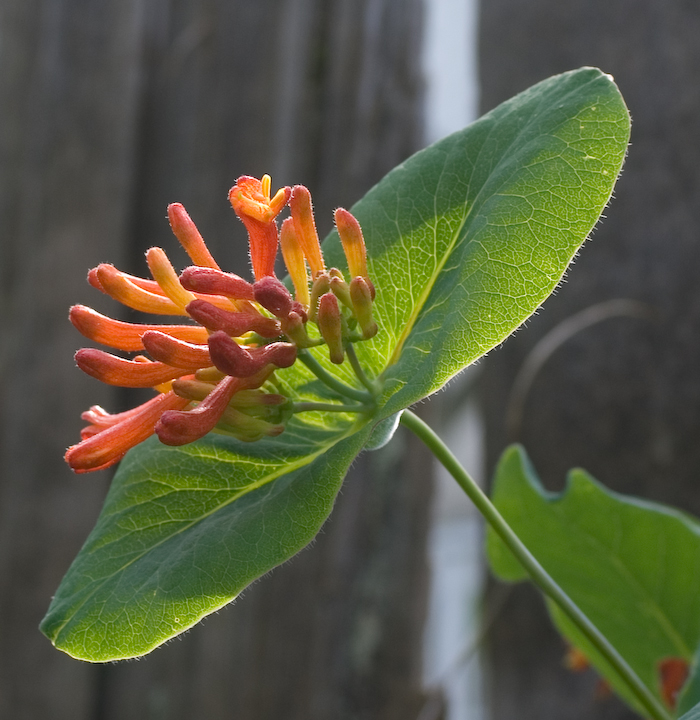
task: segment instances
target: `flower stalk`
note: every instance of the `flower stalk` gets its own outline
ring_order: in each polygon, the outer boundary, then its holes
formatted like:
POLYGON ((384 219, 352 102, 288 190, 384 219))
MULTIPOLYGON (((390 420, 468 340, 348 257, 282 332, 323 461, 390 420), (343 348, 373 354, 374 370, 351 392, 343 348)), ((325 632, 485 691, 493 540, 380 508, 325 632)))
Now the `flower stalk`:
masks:
POLYGON ((454 478, 482 515, 525 569, 534 583, 544 592, 595 647, 623 680, 638 702, 653 720, 672 720, 671 716, 624 659, 592 622, 546 571, 529 551, 481 489, 443 442, 426 423, 408 409, 401 415, 401 423, 421 439, 445 468, 454 478))

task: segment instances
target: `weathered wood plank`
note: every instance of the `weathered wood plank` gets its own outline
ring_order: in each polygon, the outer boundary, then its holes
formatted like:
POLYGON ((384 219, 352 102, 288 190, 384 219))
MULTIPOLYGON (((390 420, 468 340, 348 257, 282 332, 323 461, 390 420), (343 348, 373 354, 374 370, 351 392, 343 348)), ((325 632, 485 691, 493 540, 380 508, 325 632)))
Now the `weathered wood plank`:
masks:
POLYGON ((249 590, 236 604, 142 662, 95 668, 72 661, 51 648, 35 628, 61 575, 90 528, 105 489, 106 478, 73 477, 61 461, 62 450, 78 438, 80 412, 97 401, 111 408, 129 399, 79 375, 70 357, 82 340, 65 320, 68 305, 82 301, 114 314, 117 308, 84 284, 85 269, 104 260, 142 275, 144 251, 153 244, 165 247, 179 265, 186 264, 165 221, 165 207, 171 201, 183 201, 223 266, 241 270, 248 264, 245 235, 225 196, 238 175, 272 172, 274 185, 303 181, 315 193, 321 233, 330 229, 332 208, 351 204, 376 180, 418 147, 421 129, 419 80, 420 2, 392 0, 208 0, 103 0, 5 0, 0 7, 0 105, 13 111, 0 116, 0 273, 0 305, 4 311, 2 359, 2 477, 0 520, 0 716, 26 719, 117 720, 124 718, 278 718, 409 717, 420 702, 419 669, 425 582, 424 550, 431 465, 414 445, 400 459, 376 453, 357 462, 331 523, 314 547, 249 590))
POLYGON ((94 402, 114 403, 114 392, 85 381, 72 362, 72 353, 82 342, 66 319, 69 304, 94 301, 96 293, 85 284, 85 269, 107 257, 122 260, 132 169, 135 101, 139 75, 140 2, 136 0, 43 2, 6 0, 0 8, 0 202, 2 342, 1 408, 0 568, 0 717, 84 720, 92 717, 95 690, 93 669, 57 653, 36 629, 53 591, 94 520, 104 491, 106 477, 76 478, 62 462, 62 451, 79 437, 80 412, 94 402))
MULTIPOLYGON (((530 389, 516 438, 524 444, 549 487, 561 487, 566 470, 581 465, 611 488, 674 504, 700 514, 699 472, 700 376, 696 359, 700 348, 700 307, 696 269, 700 264, 699 224, 700 158, 700 45, 700 7, 689 2, 570 2, 490 0, 481 11, 481 58, 482 103, 485 110, 546 76, 583 65, 596 65, 613 74, 631 110, 633 121, 631 151, 608 215, 581 254, 564 288, 527 327, 486 360, 483 390, 490 468, 506 443, 505 414, 514 377, 536 342, 548 331, 585 307, 610 299, 628 298, 648 304, 656 315, 656 322, 628 317, 611 318, 580 332, 552 355, 530 389)), ((513 593, 507 617, 492 634, 492 705, 495 719, 625 718, 634 716, 615 702, 596 703, 592 676, 573 677, 561 666, 564 645, 549 629, 534 593, 520 588, 513 593)))

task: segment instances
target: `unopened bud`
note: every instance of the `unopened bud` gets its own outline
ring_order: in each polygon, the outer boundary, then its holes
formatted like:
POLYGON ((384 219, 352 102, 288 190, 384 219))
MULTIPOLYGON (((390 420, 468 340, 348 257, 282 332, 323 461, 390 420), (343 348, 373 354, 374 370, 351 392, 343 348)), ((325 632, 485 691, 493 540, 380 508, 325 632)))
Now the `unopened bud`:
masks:
POLYGON ((337 299, 332 293, 328 292, 322 296, 319 301, 318 312, 318 323, 319 329, 323 338, 326 342, 329 350, 330 360, 335 364, 341 364, 344 359, 344 350, 342 334, 342 320, 337 299))
POLYGON ((194 379, 191 376, 177 379, 172 382, 172 391, 181 398, 197 402, 203 401, 216 386, 213 384, 204 382, 199 380, 194 379))
POLYGON ((180 276, 180 282, 185 289, 195 292, 225 296, 237 300, 254 300, 253 286, 241 277, 232 273, 226 273, 214 268, 192 266, 185 269, 180 276))
POLYGON ((289 205, 296 235, 309 265, 313 277, 325 270, 325 266, 316 229, 313 213, 310 192, 305 186, 297 185, 292 190, 289 205))
POLYGON ((233 337, 238 337, 248 332, 255 332, 262 337, 273 338, 279 336, 281 331, 279 321, 273 318, 266 317, 258 312, 253 313, 247 312, 233 312, 221 309, 204 300, 198 299, 188 304, 186 308, 189 315, 199 324, 212 331, 223 331, 233 337))
POLYGON ((363 277, 359 276, 352 279, 350 286, 350 294, 355 315, 362 330, 363 338, 368 339, 377 334, 378 327, 372 316, 372 295, 370 287, 363 277))
POLYGON ((354 310, 350 294, 350 289, 344 278, 336 276, 332 276, 330 280, 330 288, 334 295, 347 307, 351 310, 354 310))
POLYGON ((209 339, 209 349, 213 363, 219 370, 227 375, 242 378, 250 377, 269 364, 282 368, 291 366, 296 359, 296 347, 288 343, 274 343, 258 348, 247 349, 239 345, 224 332, 219 331, 212 334, 209 339))
POLYGON ((330 278, 328 273, 323 272, 317 276, 314 280, 311 291, 311 296, 309 310, 309 319, 313 321, 316 319, 318 309, 319 299, 321 296, 330 291, 330 278))
POLYGON ((295 300, 292 304, 291 312, 295 313, 300 316, 302 322, 306 323, 309 320, 308 315, 307 308, 297 301, 295 300))
POLYGON ((167 411, 163 413, 155 426, 155 431, 162 443, 172 446, 180 446, 194 441, 204 436, 214 428, 235 392, 240 389, 241 381, 234 377, 228 377, 221 381, 199 404, 196 408, 188 411, 167 411))
POLYGON ((292 311, 281 323, 284 334, 299 348, 312 347, 315 343, 311 339, 308 334, 301 316, 297 313, 292 311))
POLYGON ((142 341, 145 348, 155 360, 176 367, 194 370, 212 365, 207 345, 202 345, 185 342, 160 331, 148 330, 142 335, 142 341))
POLYGON ((274 437, 280 434, 284 431, 284 424, 273 424, 261 418, 253 417, 234 408, 229 405, 222 414, 219 422, 217 428, 224 432, 232 435, 238 439, 245 442, 255 442, 267 436, 274 437))
POLYGON ((335 212, 335 220, 338 233, 346 256, 351 277, 361 276, 368 279, 366 257, 366 248, 361 228, 355 217, 348 211, 342 208, 338 208, 335 212))
POLYGON ((191 259, 196 265, 210 267, 218 269, 218 265, 207 248, 201 235, 181 203, 172 203, 167 209, 169 221, 174 234, 191 259))
POLYGON ((306 264, 303 251, 296 235, 293 219, 288 217, 282 224, 280 232, 280 244, 284 261, 294 285, 296 300, 307 308, 310 302, 309 287, 306 264))
POLYGON ((282 282, 271 276, 266 276, 257 281, 253 286, 255 300, 274 315, 279 318, 286 318, 292 310, 292 296, 282 282))

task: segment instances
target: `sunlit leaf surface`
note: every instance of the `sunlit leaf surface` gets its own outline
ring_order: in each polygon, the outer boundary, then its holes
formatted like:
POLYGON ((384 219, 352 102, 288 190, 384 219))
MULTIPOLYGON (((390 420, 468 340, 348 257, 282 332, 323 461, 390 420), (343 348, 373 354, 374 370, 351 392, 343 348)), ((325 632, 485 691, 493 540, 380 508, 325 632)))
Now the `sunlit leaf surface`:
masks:
MULTIPOLYGON (((388 440, 395 423, 377 424, 441 387, 455 374, 503 340, 532 313, 552 291, 608 201, 625 154, 629 133, 629 114, 611 77, 586 67, 545 81, 499 107, 472 125, 417 154, 390 173, 351 209, 364 229, 368 250, 369 271, 377 290, 375 316, 381 329, 374 339, 356 346, 362 366, 383 385, 372 413, 356 415, 315 412, 294 419, 281 437, 251 446, 214 436, 180 449, 166 448, 151 440, 132 451, 122 463, 96 527, 60 587, 41 628, 58 647, 77 657, 97 661, 141 655, 233 599, 246 585, 305 546, 318 531, 329 512, 349 464, 371 436, 370 448, 388 440)), ((298 363, 277 375, 294 400, 340 400, 298 363)), ((328 264, 346 267, 335 232, 323 244, 328 264)), ((348 363, 335 368, 315 349, 317 360, 347 383, 360 387, 348 363)))

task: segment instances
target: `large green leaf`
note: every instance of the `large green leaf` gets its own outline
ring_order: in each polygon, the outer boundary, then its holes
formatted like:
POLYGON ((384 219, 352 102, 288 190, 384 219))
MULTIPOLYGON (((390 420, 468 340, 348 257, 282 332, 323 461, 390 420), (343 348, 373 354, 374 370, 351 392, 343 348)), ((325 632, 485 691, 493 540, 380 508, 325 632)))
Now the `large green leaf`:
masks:
MULTIPOLYGON (((529 550, 621 654, 651 691, 660 696, 659 662, 672 658, 681 658, 691 663, 700 638, 700 523, 675 509, 610 492, 582 470, 570 471, 565 491, 559 494, 547 492, 541 485, 523 450, 512 446, 504 454, 497 469, 492 499, 497 508, 529 550)), ((600 672, 630 704, 636 707, 623 682, 590 644, 555 606, 549 605, 554 621, 568 640, 581 649, 600 672)), ((487 553, 493 571, 504 580, 515 581, 526 579, 526 573, 495 533, 490 530, 487 537, 487 553)))
POLYGON ((690 710, 679 719, 681 720, 700 720, 700 704, 697 704, 690 710))
MULTIPOLYGON (((687 680, 678 697, 678 714, 682 714, 696 707, 700 708, 700 646, 696 651, 695 656, 689 670, 689 674, 687 680)), ((700 713, 697 717, 700 719, 700 713)))
MULTIPOLYGON (((327 517, 348 465, 365 444, 373 448, 388 440, 396 423, 388 418, 441 387, 452 376, 500 342, 532 313, 555 287, 609 199, 626 151, 630 118, 612 78, 589 67, 548 79, 499 107, 474 124, 419 153, 394 170, 352 208, 365 232, 370 273, 377 289, 375 315, 381 329, 373 340, 357 345, 358 356, 369 374, 379 378, 382 389, 372 412, 357 416, 316 412, 293 418, 283 436, 251 446, 230 440, 210 439, 176 451, 150 441, 131 452, 118 471, 98 523, 59 589, 41 628, 59 648, 90 661, 142 655, 232 599, 245 585, 307 545, 327 517)), ((299 362, 277 375, 294 400, 339 400, 299 362)), ((312 351, 321 364, 346 383, 361 387, 348 364, 332 366, 319 349, 312 351)), ((338 237, 333 232, 323 245, 328 264, 345 267, 338 237)))
POLYGON ((57 646, 72 656, 97 662, 142 655, 227 603, 253 580, 290 557, 312 540, 330 511, 345 472, 367 438, 368 431, 339 434, 299 425, 273 444, 268 440, 243 447, 213 434, 201 442, 171 449, 152 439, 127 456, 116 476, 98 523, 61 586, 41 627, 57 646))

